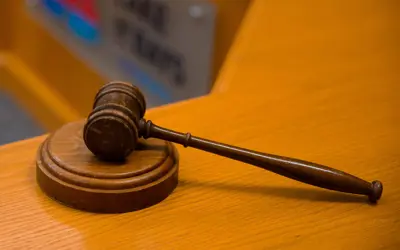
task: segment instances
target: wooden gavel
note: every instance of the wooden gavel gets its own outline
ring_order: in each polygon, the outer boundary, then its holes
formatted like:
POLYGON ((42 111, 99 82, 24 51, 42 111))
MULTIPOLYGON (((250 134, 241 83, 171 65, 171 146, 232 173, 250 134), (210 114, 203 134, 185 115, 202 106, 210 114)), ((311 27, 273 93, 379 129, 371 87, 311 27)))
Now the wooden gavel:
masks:
POLYGON ((143 118, 146 110, 146 103, 143 95, 139 89, 128 83, 120 82, 112 82, 103 86, 96 95, 93 109, 88 118, 84 127, 83 138, 88 149, 99 158, 108 161, 120 161, 125 159, 135 148, 140 137, 147 138, 156 138, 180 144, 186 147, 192 147, 253 165, 286 177, 305 183, 327 189, 354 194, 367 195, 370 201, 375 203, 380 199, 383 188, 382 183, 377 180, 371 183, 344 172, 318 164, 291 158, 262 153, 193 136, 189 133, 181 133, 157 126, 150 121, 143 118))

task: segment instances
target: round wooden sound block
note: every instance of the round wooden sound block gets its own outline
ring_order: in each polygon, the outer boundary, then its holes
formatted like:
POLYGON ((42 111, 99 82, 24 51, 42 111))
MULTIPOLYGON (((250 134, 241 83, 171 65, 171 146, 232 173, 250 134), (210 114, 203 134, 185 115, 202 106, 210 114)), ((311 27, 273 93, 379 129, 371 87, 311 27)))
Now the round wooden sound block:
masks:
POLYGON ((101 161, 94 156, 87 148, 82 138, 84 121, 67 124, 51 135, 44 141, 39 150, 36 163, 37 167, 36 175, 38 184, 48 196, 66 205, 81 210, 100 213, 119 213, 139 210, 154 205, 166 198, 175 188, 178 182, 178 154, 174 145, 168 142, 156 139, 139 140, 137 148, 128 157, 125 162, 118 163, 101 161))

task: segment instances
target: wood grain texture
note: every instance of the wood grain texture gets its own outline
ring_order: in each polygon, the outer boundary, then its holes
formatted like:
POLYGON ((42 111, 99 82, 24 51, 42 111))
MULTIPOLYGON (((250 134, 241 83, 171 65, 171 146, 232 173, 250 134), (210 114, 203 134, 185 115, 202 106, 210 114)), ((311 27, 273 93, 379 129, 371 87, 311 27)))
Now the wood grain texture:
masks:
POLYGON ((50 135, 40 147, 36 162, 36 180, 42 191, 55 200, 70 207, 90 212, 103 213, 120 213, 136 211, 156 204, 168 197, 178 184, 178 173, 179 159, 175 146, 171 143, 158 139, 146 140, 142 139, 137 142, 136 150, 123 161, 110 163, 100 160, 89 151, 84 142, 82 137, 85 120, 68 123, 50 135))
POLYGON ((399 183, 400 147, 399 79, 399 28, 396 22, 399 9, 397 1, 253 1, 240 33, 217 84, 220 89, 212 95, 151 110, 146 116, 161 126, 181 131, 189 131, 199 136, 260 151, 313 161, 349 172, 366 179, 380 179, 386 187, 378 206, 372 206, 357 198, 307 186, 244 164, 193 149, 178 147, 180 155, 180 182, 173 194, 160 204, 142 211, 120 215, 96 215, 73 210, 51 201, 37 187, 34 176, 36 150, 44 137, 16 143, 0 148, 1 165, 0 172, 0 211, 2 215, 0 233, 1 249, 37 248, 41 249, 309 249, 400 249, 400 187, 399 183))

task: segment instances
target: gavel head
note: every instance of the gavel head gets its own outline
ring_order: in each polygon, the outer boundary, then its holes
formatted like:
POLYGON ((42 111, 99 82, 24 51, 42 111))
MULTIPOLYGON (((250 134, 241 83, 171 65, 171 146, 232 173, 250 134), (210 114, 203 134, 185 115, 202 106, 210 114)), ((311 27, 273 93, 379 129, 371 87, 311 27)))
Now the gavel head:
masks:
POLYGON ((93 109, 89 115, 83 130, 83 139, 88 149, 95 155, 101 159, 109 161, 120 161, 124 159, 135 149, 137 141, 139 137, 139 132, 138 128, 140 119, 145 115, 146 105, 143 94, 134 86, 128 83, 122 82, 111 82, 104 85, 98 92, 95 98, 93 109))

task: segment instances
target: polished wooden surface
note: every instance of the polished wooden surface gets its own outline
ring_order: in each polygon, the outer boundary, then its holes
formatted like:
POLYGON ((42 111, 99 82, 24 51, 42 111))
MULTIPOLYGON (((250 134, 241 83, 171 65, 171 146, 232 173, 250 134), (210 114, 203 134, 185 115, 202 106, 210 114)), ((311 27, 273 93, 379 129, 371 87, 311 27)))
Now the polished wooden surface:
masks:
POLYGON ((83 130, 83 139, 88 149, 95 155, 100 158, 105 160, 118 161, 125 159, 136 147, 139 136, 139 120, 145 115, 147 104, 144 96, 136 86, 126 82, 115 81, 105 84, 97 93, 93 105, 93 109, 85 120, 87 120, 83 130))
MULTIPOLYGON (((225 157, 245 163, 280 175, 297 181, 322 188, 347 193, 362 195, 366 195, 371 203, 376 203, 381 197, 383 189, 382 183, 378 180, 371 181, 363 180, 346 172, 316 163, 279 155, 275 155, 244 148, 194 136, 190 133, 183 133, 165 128, 156 125, 150 120, 141 119, 139 122, 139 133, 145 138, 156 138, 176 143, 185 147, 190 147, 225 157)), ((108 141, 107 137, 102 141, 108 141)), ((102 135, 97 134, 99 138, 102 135)))
POLYGON ((400 114, 399 57, 400 51, 398 18, 399 8, 397 1, 260 1, 253 1, 238 38, 218 80, 215 92, 209 96, 151 110, 146 116, 162 126, 181 131, 189 131, 199 136, 260 151, 289 156, 317 162, 347 171, 366 179, 380 179, 385 185, 384 195, 377 206, 372 206, 357 198, 314 188, 244 164, 189 148, 178 147, 180 155, 180 182, 173 194, 160 204, 138 212, 119 215, 98 215, 80 212, 60 205, 47 198, 38 188, 34 176, 36 150, 45 136, 0 147, 1 166, 0 171, 0 210, 1 214, 0 241, 3 249, 33 247, 44 249, 233 249, 400 249, 400 211, 400 174, 398 170, 400 162, 400 114))
POLYGON ((50 136, 40 147, 36 161, 36 176, 37 182, 43 192, 53 199, 71 207, 85 211, 99 213, 120 213, 136 211, 155 205, 168 197, 178 184, 179 157, 175 146, 171 143, 159 139, 146 140, 142 139, 136 142, 137 148, 123 161, 115 162, 106 162, 95 157, 87 148, 82 137, 85 120, 66 124, 50 136))

